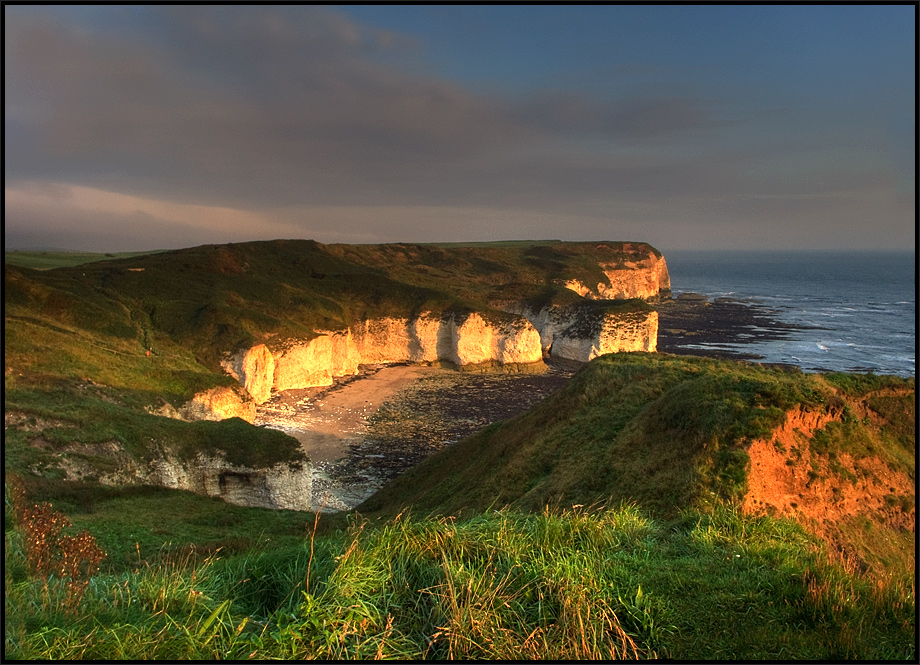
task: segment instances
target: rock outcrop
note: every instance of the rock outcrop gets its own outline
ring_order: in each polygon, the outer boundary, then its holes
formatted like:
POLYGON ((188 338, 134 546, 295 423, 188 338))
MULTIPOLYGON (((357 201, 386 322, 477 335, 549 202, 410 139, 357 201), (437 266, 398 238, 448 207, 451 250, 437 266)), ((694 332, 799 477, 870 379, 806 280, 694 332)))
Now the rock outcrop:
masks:
POLYGON ((543 358, 539 331, 524 317, 494 312, 487 316, 476 312, 464 314, 454 313, 439 317, 429 313, 411 319, 394 317, 369 320, 343 331, 323 331, 310 340, 289 340, 272 354, 264 343, 239 351, 221 365, 248 390, 257 404, 267 401, 272 391, 331 385, 334 377, 358 374, 358 364, 446 361, 462 367, 487 363, 503 365, 541 363, 543 358))
POLYGON ((264 344, 259 344, 234 355, 228 362, 224 363, 224 369, 242 384, 257 403, 261 403, 269 399, 272 386, 275 367, 275 362, 272 354, 264 344))
POLYGON ((149 465, 138 474, 143 483, 188 490, 200 494, 220 498, 229 503, 241 506, 310 511, 312 498, 312 464, 302 462, 296 465, 279 463, 267 468, 252 468, 247 466, 230 464, 221 456, 198 454, 194 460, 184 464, 172 457, 159 458, 149 465))
POLYGON ((605 311, 604 307, 582 306, 577 305, 564 307, 556 306, 545 307, 538 311, 523 307, 512 308, 518 313, 528 319, 539 332, 543 356, 585 362, 607 353, 656 350, 658 330, 658 313, 653 311, 617 312, 605 311))
POLYGON ((255 422, 256 404, 251 397, 240 388, 224 387, 218 387, 198 393, 178 411, 180 417, 185 420, 222 420, 228 418, 237 417, 251 423, 255 422))
MULTIPOLYGON (((617 300, 639 298, 652 301, 670 292, 670 279, 665 259, 649 248, 645 257, 636 256, 616 262, 604 262, 599 264, 609 283, 598 282, 594 289, 577 280, 566 281, 563 285, 588 299, 607 300, 617 300)), ((624 243, 623 250, 637 252, 640 246, 630 243, 624 243)))
POLYGON ((554 336, 548 350, 550 357, 587 362, 600 355, 610 353, 640 351, 655 351, 658 327, 658 312, 651 312, 618 314, 610 313, 601 313, 585 316, 585 320, 577 321, 554 336))
POLYGON ((220 498, 234 505, 310 511, 312 496, 312 464, 306 459, 293 462, 280 462, 266 468, 257 468, 228 462, 221 452, 199 453, 186 461, 167 451, 147 461, 139 461, 127 453, 117 440, 100 444, 82 444, 75 442, 57 453, 57 461, 68 479, 79 480, 92 479, 104 485, 154 485, 191 491, 202 495, 220 498))
POLYGON ((236 387, 217 387, 195 394, 192 399, 177 409, 164 401, 160 407, 149 407, 145 410, 150 414, 186 421, 211 420, 215 421, 230 418, 240 418, 250 423, 254 423, 256 412, 256 402, 247 390, 242 386, 236 387))

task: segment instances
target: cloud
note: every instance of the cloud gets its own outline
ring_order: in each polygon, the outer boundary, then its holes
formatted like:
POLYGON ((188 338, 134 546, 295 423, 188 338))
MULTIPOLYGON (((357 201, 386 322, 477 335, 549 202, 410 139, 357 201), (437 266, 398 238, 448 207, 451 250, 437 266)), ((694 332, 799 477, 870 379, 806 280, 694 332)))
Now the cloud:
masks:
POLYGON ((705 99, 670 96, 635 96, 620 100, 604 101, 583 94, 549 90, 521 104, 521 114, 525 121, 549 131, 567 132, 576 130, 600 133, 612 138, 646 138, 662 136, 672 138, 688 130, 711 127, 714 122, 709 108, 714 102, 705 99))
MULTIPOLYGON (((8 36, 10 119, 15 137, 32 136, 36 154, 13 162, 7 177, 30 179, 40 175, 97 186, 109 185, 114 174, 137 193, 179 193, 212 203, 227 202, 233 205, 320 203, 434 203, 446 180, 461 197, 467 184, 473 196, 483 196, 482 183, 491 183, 492 194, 500 199, 507 186, 500 184, 511 157, 533 145, 587 132, 605 141, 626 135, 672 134, 706 121, 702 101, 672 98, 634 99, 609 104, 574 93, 551 92, 515 99, 478 94, 445 80, 409 74, 373 58, 376 52, 411 48, 411 38, 358 27, 339 14, 323 10, 240 8, 234 11, 170 7, 159 17, 169 44, 135 40, 113 33, 96 34, 75 30, 46 17, 17 24, 8 36)), ((545 183, 516 179, 522 193, 542 190, 545 183)))
MULTIPOLYGON (((761 106, 731 96, 737 89, 704 92, 690 83, 609 93, 549 87, 514 93, 484 92, 425 72, 426 44, 413 35, 362 26, 336 11, 312 6, 151 7, 133 8, 112 27, 80 27, 48 11, 6 12, 5 42, 7 241, 44 235, 73 242, 125 242, 127 248, 162 247, 274 237, 313 237, 322 241, 359 242, 462 239, 507 237, 611 237, 716 242, 711 235, 741 221, 768 225, 770 216, 824 224, 881 217, 904 237, 912 228, 912 192, 895 202, 885 197, 892 171, 841 122, 835 135, 819 136, 794 113, 755 114, 761 106)), ((636 62, 631 76, 662 69, 636 62)))
POLYGON ((127 251, 134 248, 177 248, 193 244, 241 241, 255 238, 298 237, 302 231, 300 227, 277 222, 257 212, 212 206, 192 205, 135 196, 85 187, 39 181, 20 183, 5 190, 5 234, 7 242, 21 247, 42 245, 96 251, 127 251))

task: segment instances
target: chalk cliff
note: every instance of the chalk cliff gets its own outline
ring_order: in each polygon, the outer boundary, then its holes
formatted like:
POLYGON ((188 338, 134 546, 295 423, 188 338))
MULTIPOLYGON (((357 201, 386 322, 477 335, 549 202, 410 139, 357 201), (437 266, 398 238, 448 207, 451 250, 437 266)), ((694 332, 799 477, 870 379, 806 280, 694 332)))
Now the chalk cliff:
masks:
POLYGON ((331 385, 334 377, 358 374, 358 364, 445 361, 461 366, 495 363, 499 365, 541 363, 543 358, 539 332, 523 317, 497 312, 486 316, 476 312, 464 314, 453 313, 442 316, 426 313, 416 318, 389 317, 364 321, 344 331, 322 331, 312 339, 288 340, 272 353, 264 343, 241 350, 223 361, 222 366, 248 390, 256 404, 267 401, 272 391, 331 385))
POLYGON ((573 305, 575 306, 549 306, 536 311, 525 306, 507 306, 527 318, 539 332, 542 350, 545 356, 550 357, 586 362, 600 355, 608 353, 638 351, 655 351, 657 347, 658 323, 658 313, 654 311, 617 312, 598 307, 573 305))
POLYGON ((387 318, 365 321, 345 331, 324 332, 309 340, 289 340, 272 354, 264 343, 240 351, 223 361, 223 367, 249 391, 255 405, 266 401, 273 391, 331 385, 334 377, 358 374, 358 364, 377 363, 446 361, 461 367, 484 364, 515 365, 540 363, 545 356, 586 362, 599 355, 623 351, 655 351, 659 324, 657 312, 610 312, 596 307, 552 306, 535 311, 523 306, 507 306, 506 313, 451 315, 440 318, 427 314, 414 319, 387 318))
POLYGON ((220 420, 228 418, 237 417, 253 424, 256 413, 256 404, 247 392, 240 388, 222 387, 217 387, 212 389, 198 393, 178 411, 180 417, 185 420, 220 420))
POLYGON ((254 468, 247 466, 230 464, 221 456, 198 454, 195 459, 187 463, 182 463, 174 457, 161 457, 139 471, 138 477, 143 483, 188 490, 196 493, 220 498, 229 503, 241 506, 310 511, 312 495, 312 465, 308 462, 295 465, 280 463, 267 468, 254 468))
POLYGON ((586 362, 599 355, 619 351, 656 351, 658 323, 657 312, 622 306, 618 309, 604 306, 604 302, 634 299, 653 301, 671 292, 666 260, 650 246, 640 243, 623 243, 615 249, 603 244, 597 246, 599 274, 605 278, 593 287, 574 279, 555 282, 581 295, 585 301, 568 305, 548 305, 538 309, 521 302, 492 302, 490 307, 474 312, 425 312, 413 317, 372 317, 339 330, 316 330, 313 337, 283 340, 271 339, 225 356, 220 365, 248 391, 256 405, 268 400, 273 391, 331 385, 335 377, 357 374, 359 364, 445 361, 461 367, 484 365, 523 365, 542 362, 544 356, 586 362))
POLYGON ((599 282, 592 288, 578 280, 571 280, 564 282, 565 286, 587 299, 606 300, 616 300, 638 298, 653 301, 670 292, 670 279, 665 259, 646 246, 644 252, 637 244, 625 243, 623 247, 625 251, 631 251, 635 254, 628 258, 610 262, 601 262, 599 265, 609 283, 599 282))
POLYGON ((127 453, 117 440, 100 444, 83 444, 75 442, 58 452, 57 461, 69 479, 80 480, 91 478, 105 485, 155 485, 191 491, 198 494, 220 498, 234 505, 310 511, 312 493, 312 464, 306 459, 290 462, 281 462, 261 469, 229 462, 220 451, 208 453, 200 452, 190 459, 183 459, 167 450, 149 460, 138 460, 127 453))

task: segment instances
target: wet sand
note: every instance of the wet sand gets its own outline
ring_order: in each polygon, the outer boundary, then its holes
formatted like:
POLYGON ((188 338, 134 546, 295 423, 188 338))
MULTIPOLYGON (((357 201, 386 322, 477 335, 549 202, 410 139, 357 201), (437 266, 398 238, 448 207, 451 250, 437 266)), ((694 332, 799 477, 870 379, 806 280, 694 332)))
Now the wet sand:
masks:
POLYGON ((439 369, 421 365, 365 366, 357 376, 337 379, 334 386, 289 390, 278 393, 257 409, 256 424, 282 430, 298 439, 314 465, 313 480, 314 510, 348 510, 378 489, 382 482, 343 483, 335 479, 337 468, 346 462, 353 447, 360 444, 366 432, 367 419, 377 411, 383 403, 405 386, 439 369))
POLYGON ((395 365, 363 368, 362 373, 329 387, 289 390, 276 394, 258 409, 256 424, 262 424, 287 431, 301 442, 314 464, 332 464, 347 456, 349 451, 348 444, 364 435, 367 416, 371 415, 390 397, 406 385, 437 369, 426 366, 395 365))

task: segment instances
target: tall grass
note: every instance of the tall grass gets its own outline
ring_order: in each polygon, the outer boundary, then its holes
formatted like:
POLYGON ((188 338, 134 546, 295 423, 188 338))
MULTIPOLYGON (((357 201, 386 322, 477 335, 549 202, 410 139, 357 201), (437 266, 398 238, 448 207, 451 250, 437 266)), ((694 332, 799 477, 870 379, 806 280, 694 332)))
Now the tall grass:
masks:
POLYGON ((376 523, 354 516, 346 529, 318 535, 308 532, 300 543, 277 548, 262 546, 225 557, 220 551, 203 558, 177 552, 126 571, 93 576, 74 614, 40 608, 41 583, 26 574, 17 530, 6 529, 6 657, 29 659, 528 659, 619 659, 623 658, 732 659, 912 659, 914 655, 914 588, 908 583, 873 583, 827 562, 818 544, 794 524, 766 518, 750 519, 728 508, 705 516, 689 513, 670 523, 651 520, 632 505, 608 509, 575 508, 527 515, 508 511, 482 513, 465 519, 400 517, 376 523))

